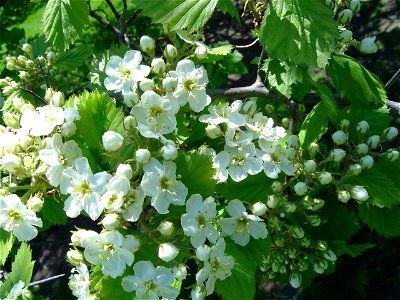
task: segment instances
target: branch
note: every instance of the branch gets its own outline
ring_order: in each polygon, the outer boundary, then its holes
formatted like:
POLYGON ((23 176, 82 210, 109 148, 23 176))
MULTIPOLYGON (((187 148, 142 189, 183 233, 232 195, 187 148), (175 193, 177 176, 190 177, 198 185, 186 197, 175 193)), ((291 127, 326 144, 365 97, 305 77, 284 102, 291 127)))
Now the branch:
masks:
POLYGON ((22 90, 32 95, 38 99, 42 102, 46 104, 48 104, 46 100, 37 94, 33 91, 25 88, 19 88, 22 90))
POLYGON ((105 1, 108 5, 116 18, 116 19, 120 19, 120 16, 113 4, 112 4, 110 0, 105 0, 105 1))
POLYGON ((126 18, 127 5, 126 0, 123 0, 123 7, 122 12, 118 19, 119 21, 120 26, 119 39, 119 43, 121 44, 125 42, 130 46, 130 43, 128 38, 126 34, 125 33, 126 27, 125 16, 126 18))
POLYGON ((126 23, 127 26, 131 24, 136 17, 138 16, 141 11, 140 9, 138 10, 136 10, 131 16, 126 23))
POLYGON ((390 79, 385 85, 385 89, 391 88, 390 87, 400 75, 400 68, 390 79))

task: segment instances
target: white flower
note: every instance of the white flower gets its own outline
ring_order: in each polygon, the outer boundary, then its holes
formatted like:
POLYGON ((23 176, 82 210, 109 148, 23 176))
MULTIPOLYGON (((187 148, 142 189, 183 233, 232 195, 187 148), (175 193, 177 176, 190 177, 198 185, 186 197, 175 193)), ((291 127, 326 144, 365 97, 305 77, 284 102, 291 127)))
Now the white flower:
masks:
POLYGON ((86 212, 92 220, 96 220, 100 215, 103 210, 103 205, 100 199, 101 194, 105 193, 107 181, 112 177, 104 171, 93 175, 86 157, 82 157, 75 160, 74 165, 75 165, 75 169, 70 168, 66 169, 62 172, 60 183, 60 192, 63 194, 69 194, 70 196, 66 200, 64 204, 64 209, 69 217, 74 218, 78 216, 83 209, 86 212))
POLYGON ((84 258, 90 263, 94 265, 101 264, 102 268, 102 273, 113 278, 120 276, 125 272, 126 265, 131 266, 134 260, 134 254, 139 248, 139 242, 137 238, 131 235, 124 236, 117 231, 105 231, 99 234, 93 231, 82 231, 81 238, 71 238, 72 243, 84 248, 84 258))
POLYGON ((181 222, 183 230, 185 235, 189 236, 192 246, 196 248, 205 243, 206 237, 211 243, 215 243, 219 236, 218 231, 214 228, 213 219, 217 216, 216 204, 211 196, 203 200, 200 194, 195 194, 188 199, 186 203, 186 213, 181 216, 181 222))
POLYGON ((374 36, 372 37, 364 38, 361 42, 359 49, 362 53, 367 54, 375 53, 378 49, 378 48, 375 43, 376 37, 374 36))
POLYGON ((122 208, 122 217, 127 221, 131 222, 135 222, 139 219, 140 215, 143 210, 143 205, 145 197, 145 196, 142 189, 139 185, 136 189, 130 189, 130 190, 127 195, 124 196, 124 202, 122 208))
POLYGON ((69 286, 71 290, 73 295, 79 300, 88 300, 90 299, 90 295, 89 284, 90 286, 89 272, 88 268, 85 264, 81 262, 77 267, 72 269, 71 272, 71 276, 69 277, 69 281, 68 286, 69 286))
POLYGON ((206 86, 208 83, 208 79, 207 74, 204 67, 196 68, 194 63, 190 60, 184 59, 186 60, 179 61, 176 68, 176 71, 172 71, 168 74, 172 77, 177 78, 178 82, 178 85, 174 95, 179 101, 182 106, 188 103, 191 109, 195 112, 200 112, 207 106, 211 103, 211 98, 206 93, 206 86))
POLYGON ((295 193, 300 196, 304 195, 308 190, 308 189, 307 185, 303 182, 297 182, 294 186, 295 193))
POLYGON ((241 100, 237 100, 230 104, 225 102, 222 102, 216 105, 212 105, 208 107, 209 114, 200 115, 199 120, 201 122, 206 123, 214 125, 218 125, 224 123, 228 125, 229 127, 233 128, 245 125, 246 123, 246 115, 241 114, 240 111, 243 104, 241 100))
POLYGON ((55 128, 55 127, 63 124, 65 119, 65 115, 62 108, 49 105, 41 107, 37 107, 37 111, 27 110, 21 115, 20 126, 25 131, 29 131, 29 134, 33 136, 46 136, 50 134, 55 128))
POLYGON ((124 201, 123 197, 130 191, 130 184, 129 180, 125 176, 116 174, 115 176, 111 178, 107 184, 105 193, 101 195, 101 200, 102 206, 110 212, 119 212, 122 205, 123 205, 124 201))
POLYGON ((19 280, 19 282, 13 286, 11 290, 9 292, 4 300, 26 300, 31 299, 33 298, 31 293, 25 285, 25 283, 21 280, 19 280))
POLYGON ((247 174, 254 175, 262 171, 262 161, 259 157, 259 150, 256 149, 253 143, 248 144, 236 148, 225 146, 225 150, 217 154, 213 159, 213 166, 217 171, 216 175, 219 182, 223 182, 227 180, 228 175, 236 182, 242 181, 249 175, 247 174))
POLYGON ((148 76, 150 72, 150 66, 141 65, 142 59, 142 55, 139 51, 131 50, 126 52, 123 59, 117 56, 111 56, 105 68, 105 71, 107 76, 104 81, 104 85, 107 90, 121 91, 125 94, 131 91, 136 91, 137 87, 137 83, 142 80, 148 76))
POLYGON ((162 260, 166 262, 170 262, 172 260, 179 254, 179 250, 177 247, 170 243, 163 243, 159 245, 158 253, 158 257, 162 260))
POLYGON ((20 241, 28 241, 32 239, 38 235, 38 230, 34 227, 42 227, 43 223, 42 223, 41 219, 37 218, 35 212, 26 208, 27 207, 23 204, 18 196, 14 194, 4 196, 0 196, 0 226, 6 231, 12 231, 13 235, 20 241))
POLYGON ((337 131, 332 135, 332 139, 337 145, 341 145, 347 142, 347 136, 345 132, 341 131, 337 131))
POLYGON ((219 223, 221 227, 224 234, 230 236, 238 245, 244 246, 248 244, 250 240, 250 234, 253 238, 257 239, 261 238, 262 239, 266 238, 268 233, 266 227, 265 223, 258 217, 247 213, 246 209, 241 201, 237 199, 230 201, 228 205, 226 206, 226 210, 231 217, 222 219, 219 223))
POLYGON ((284 128, 279 126, 273 127, 274 122, 273 119, 266 116, 259 112, 254 115, 246 124, 246 127, 252 131, 256 138, 263 139, 267 141, 276 141, 285 136, 286 132, 284 128))
POLYGON ((122 286, 125 291, 130 292, 135 291, 136 295, 135 299, 151 299, 155 300, 161 297, 167 299, 175 299, 179 294, 178 290, 170 286, 173 282, 174 278, 169 269, 161 266, 155 268, 151 261, 140 261, 134 264, 134 275, 127 276, 122 279, 122 286))
POLYGON ((62 138, 60 134, 57 133, 52 136, 50 143, 52 149, 43 149, 39 151, 39 159, 49 166, 46 172, 46 176, 50 184, 56 187, 59 186, 60 182, 61 175, 64 169, 68 167, 72 167, 75 159, 82 156, 82 151, 78 146, 75 141, 71 140, 64 143, 62 142, 62 138))
POLYGON ((215 285, 217 279, 223 280, 230 276, 231 276, 231 271, 234 266, 234 261, 232 256, 224 256, 225 247, 226 245, 224 239, 220 238, 215 245, 212 246, 210 252, 209 259, 205 261, 202 269, 200 269, 196 275, 196 280, 199 285, 202 282, 206 281, 206 294, 209 295, 213 293, 215 285))
POLYGON ((275 145, 270 142, 260 139, 259 141, 259 145, 264 152, 261 158, 264 161, 263 166, 265 174, 270 178, 274 179, 278 178, 278 176, 281 171, 285 173, 286 175, 290 176, 294 176, 296 171, 297 171, 297 167, 288 159, 284 155, 285 150, 279 145, 275 145))
POLYGON ((144 166, 145 173, 140 184, 145 194, 151 197, 151 203, 161 215, 168 213, 168 208, 171 203, 178 205, 183 205, 188 194, 188 190, 182 182, 176 180, 176 164, 170 161, 165 161, 163 165, 155 158, 151 158, 149 163, 144 166))
POLYGON ((231 147, 235 147, 244 146, 250 143, 253 139, 253 133, 247 130, 243 130, 238 127, 229 127, 229 125, 225 133, 225 142, 227 146, 231 147))
POLYGON ((123 142, 123 136, 116 132, 112 131, 108 131, 103 134, 102 139, 103 145, 107 152, 108 151, 117 151, 122 146, 123 142))

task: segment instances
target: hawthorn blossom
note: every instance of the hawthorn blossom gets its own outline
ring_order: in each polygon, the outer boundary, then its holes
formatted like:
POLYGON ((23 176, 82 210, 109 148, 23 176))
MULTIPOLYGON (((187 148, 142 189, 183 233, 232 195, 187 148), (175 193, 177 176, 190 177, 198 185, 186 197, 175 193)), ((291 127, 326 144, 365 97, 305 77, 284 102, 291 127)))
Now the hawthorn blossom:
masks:
POLYGON ((186 60, 179 61, 176 68, 176 71, 169 72, 169 75, 174 78, 177 78, 178 84, 176 89, 174 95, 179 101, 182 106, 188 103, 191 109, 195 112, 200 112, 207 106, 211 103, 211 98, 206 93, 206 86, 208 83, 208 79, 206 71, 204 67, 196 68, 194 63, 190 60, 184 59, 186 60))
POLYGON ((262 219, 254 215, 251 215, 246 212, 246 209, 241 201, 236 199, 229 202, 230 203, 226 206, 226 210, 231 217, 222 219, 219 223, 221 227, 224 234, 230 236, 238 245, 244 246, 248 244, 250 239, 250 235, 256 239, 262 238, 262 239, 266 238, 268 233, 265 224, 262 219))
POLYGON ((289 176, 294 176, 297 168, 292 161, 285 157, 285 150, 282 146, 274 144, 263 139, 259 139, 259 145, 263 152, 261 158, 263 161, 263 166, 265 174, 270 178, 274 179, 278 178, 279 173, 282 172, 289 176))
POLYGON ((140 215, 143 210, 143 205, 145 197, 144 193, 141 187, 139 186, 135 188, 137 189, 130 189, 130 190, 124 198, 124 202, 122 208, 122 216, 124 220, 132 222, 136 222, 139 218, 140 215))
POLYGON ((32 136, 46 136, 53 132, 56 127, 62 125, 65 120, 65 114, 62 108, 50 105, 46 105, 48 106, 39 107, 35 110, 26 109, 21 116, 20 123, 21 129, 28 132, 32 136))
POLYGON ((135 299, 151 299, 157 300, 161 297, 165 299, 175 299, 179 294, 178 290, 170 286, 173 282, 174 278, 170 270, 165 267, 161 266, 154 267, 153 263, 149 261, 140 261, 134 264, 134 275, 127 276, 122 279, 122 287, 127 292, 135 291, 135 299))
POLYGON ((36 216, 35 212, 29 209, 23 204, 18 196, 14 194, 4 196, 0 195, 0 225, 5 231, 12 232, 15 237, 20 241, 28 241, 32 239, 37 236, 38 232, 37 227, 42 227, 43 225, 42 220, 37 217, 36 216))
POLYGON ((68 286, 69 286, 71 290, 73 295, 79 300, 86 300, 90 299, 94 297, 90 295, 89 284, 90 286, 89 272, 88 268, 85 264, 81 262, 77 267, 72 269, 71 272, 71 276, 69 277, 69 281, 68 286))
POLYGON ((164 161, 163 165, 156 158, 151 158, 148 164, 146 164, 143 168, 145 172, 142 179, 141 184, 140 184, 145 194, 151 197, 151 203, 161 215, 168 213, 168 208, 171 203, 177 205, 183 205, 188 194, 188 190, 182 182, 176 180, 176 164, 170 161, 164 161))
POLYGON ((253 133, 256 138, 264 139, 264 140, 269 142, 278 140, 286 135, 286 132, 284 128, 279 126, 273 127, 274 122, 273 119, 263 115, 261 112, 257 113, 250 119, 246 123, 246 127, 253 133))
POLYGON ((70 195, 66 200, 64 204, 64 209, 68 217, 74 218, 78 216, 83 209, 86 212, 92 220, 96 220, 100 215, 103 210, 104 206, 100 199, 101 195, 105 192, 107 187, 106 183, 110 179, 111 175, 107 174, 105 171, 97 173, 93 175, 86 157, 77 158, 74 163, 75 169, 69 168, 63 170, 60 181, 60 192, 63 194, 68 194, 70 195))
POLYGON ((243 104, 241 100, 237 100, 230 104, 225 102, 224 102, 209 106, 208 108, 209 114, 200 115, 199 120, 200 122, 207 123, 213 125, 217 125, 225 123, 229 128, 235 128, 246 124, 246 115, 240 113, 243 104))
POLYGON ((142 59, 142 55, 139 51, 135 50, 131 50, 126 52, 123 58, 116 56, 111 56, 105 68, 105 72, 107 76, 104 81, 104 85, 107 90, 121 91, 125 94, 131 91, 136 91, 137 87, 137 83, 139 82, 148 76, 150 72, 150 67, 145 65, 141 65, 142 59))
POLYGON ((196 248, 200 246, 205 243, 206 239, 213 243, 217 241, 219 234, 215 228, 212 221, 217 216, 216 203, 212 197, 208 197, 203 201, 201 195, 195 194, 188 199, 186 203, 186 213, 181 216, 181 222, 183 230, 185 235, 189 236, 192 246, 196 248))
POLYGON ((119 212, 121 207, 124 202, 124 197, 130 190, 130 183, 127 177, 120 175, 116 175, 107 182, 106 191, 102 194, 101 199, 102 204, 108 212, 119 212))
POLYGON ((31 293, 25 285, 25 283, 21 280, 19 280, 17 284, 15 284, 12 288, 7 294, 6 298, 3 300, 18 300, 16 299, 25 300, 32 299, 33 297, 31 293))

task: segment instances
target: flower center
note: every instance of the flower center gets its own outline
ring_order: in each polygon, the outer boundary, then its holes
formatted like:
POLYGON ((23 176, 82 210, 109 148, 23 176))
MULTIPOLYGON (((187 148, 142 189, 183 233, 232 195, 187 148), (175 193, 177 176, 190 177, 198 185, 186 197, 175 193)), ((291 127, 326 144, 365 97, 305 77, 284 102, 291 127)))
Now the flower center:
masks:
POLYGON ((128 81, 131 77, 131 76, 132 73, 130 69, 122 67, 120 67, 118 71, 118 72, 120 76, 122 80, 123 78, 123 81, 128 81))
POLYGON ((83 181, 77 188, 77 190, 80 194, 85 195, 90 193, 91 192, 90 187, 87 181, 83 181))
POLYGON ((196 219, 197 219, 198 226, 201 228, 204 228, 206 225, 206 221, 205 217, 201 214, 199 214, 196 219))
POLYGON ((161 177, 160 181, 160 185, 161 189, 166 190, 171 186, 173 185, 173 181, 168 179, 166 176, 162 176, 164 177, 161 177))
POLYGON ((186 90, 190 92, 197 86, 197 83, 190 79, 188 79, 184 81, 183 85, 186 90))
POLYGON ((20 212, 13 209, 10 209, 8 213, 8 215, 10 219, 17 220, 21 219, 21 214, 20 212))
POLYGON ((150 107, 149 111, 149 115, 153 117, 157 117, 161 115, 164 111, 164 109, 162 107, 158 105, 153 105, 155 106, 150 107))
POLYGON ((245 161, 243 156, 239 154, 237 154, 232 157, 232 164, 236 166, 243 166, 244 162, 245 161))

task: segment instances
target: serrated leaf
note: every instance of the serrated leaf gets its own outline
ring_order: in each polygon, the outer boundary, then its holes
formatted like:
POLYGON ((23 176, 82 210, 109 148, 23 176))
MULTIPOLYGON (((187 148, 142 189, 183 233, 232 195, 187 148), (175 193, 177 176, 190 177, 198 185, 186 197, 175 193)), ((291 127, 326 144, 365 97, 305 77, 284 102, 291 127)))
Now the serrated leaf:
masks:
POLYGON ((375 230, 380 234, 386 237, 391 237, 400 236, 400 207, 386 208, 380 208, 376 206, 365 204, 361 204, 363 205, 358 205, 358 212, 360 217, 363 222, 367 224, 370 229, 375 230))
POLYGON ((373 244, 368 243, 362 244, 348 244, 344 241, 330 241, 329 244, 329 248, 338 256, 345 254, 347 254, 354 258, 360 255, 367 250, 372 248, 376 246, 373 244))
POLYGON ((327 71, 331 78, 336 88, 342 97, 347 98, 351 101, 353 105, 362 106, 372 106, 379 107, 385 104, 387 100, 386 92, 380 80, 375 75, 370 72, 354 59, 348 56, 340 54, 334 54, 327 68, 327 71))
POLYGON ((234 51, 228 55, 224 56, 222 60, 219 61, 219 64, 223 70, 224 71, 228 74, 245 74, 249 71, 248 70, 246 66, 243 62, 243 55, 238 51, 236 50, 234 51))
POLYGON ((54 65, 61 68, 68 69, 74 69, 80 66, 84 63, 87 62, 92 53, 91 49, 83 45, 77 47, 64 52, 55 60, 54 65))
POLYGON ((224 56, 229 54, 233 50, 233 46, 229 44, 225 45, 224 45, 216 47, 210 49, 208 53, 209 55, 224 56))
POLYGON ((321 138, 324 133, 326 132, 328 123, 328 119, 326 107, 324 102, 320 102, 314 106, 310 113, 306 116, 300 129, 299 136, 298 134, 300 140, 301 148, 306 149, 312 142, 317 141, 321 138))
POLYGON ((330 120, 336 127, 337 128, 339 128, 340 121, 341 121, 339 108, 334 98, 332 93, 329 88, 325 85, 321 83, 315 83, 315 85, 317 89, 320 94, 322 101, 324 104, 326 110, 326 114, 330 120))
POLYGON ((268 178, 263 172, 256 175, 248 176, 245 180, 238 182, 232 182, 230 181, 226 183, 218 184, 216 188, 216 191, 227 199, 229 200, 238 199, 249 202, 253 203, 259 201, 265 201, 267 195, 273 194, 272 188, 271 186, 274 180, 268 178))
POLYGON ((101 282, 102 287, 100 293, 100 299, 111 299, 126 300, 130 300, 134 299, 134 294, 133 292, 129 293, 124 291, 122 287, 122 281, 123 277, 112 278, 107 276, 104 276, 101 282))
POLYGON ((357 186, 365 186, 369 196, 368 201, 371 203, 389 208, 396 205, 400 205, 400 191, 399 187, 400 179, 400 160, 393 161, 381 160, 374 163, 373 167, 367 170, 363 170, 359 175, 350 177, 343 182, 357 186))
POLYGON ((245 247, 240 246, 226 239, 226 246, 225 255, 230 255, 234 258, 235 264, 231 276, 222 281, 218 279, 215 286, 215 290, 223 299, 230 300, 239 299, 237 300, 254 299, 256 288, 256 275, 255 277, 256 270, 261 261, 264 254, 266 254, 267 246, 267 240, 251 240, 249 244, 245 247))
POLYGON ((28 244, 22 243, 18 250, 13 263, 12 264, 12 270, 9 277, 15 286, 21 279, 27 286, 29 284, 31 279, 34 263, 32 260, 32 256, 30 248, 28 244))
POLYGON ((234 18, 239 21, 240 20, 240 16, 237 9, 232 1, 233 0, 219 0, 217 6, 225 15, 227 13, 234 18))
POLYGON ((47 46, 44 35, 36 38, 31 42, 32 48, 32 58, 36 58, 44 54, 46 50, 47 46))
POLYGON ((331 54, 335 49, 338 36, 337 24, 333 19, 331 10, 318 0, 273 0, 269 2, 267 13, 261 26, 260 42, 266 49, 271 58, 286 60, 290 61, 296 65, 300 64, 315 65, 324 68, 327 64, 331 54))
POLYGON ((83 0, 48 0, 42 19, 43 23, 43 31, 46 37, 46 42, 50 42, 59 49, 66 49, 76 38, 81 32, 88 20, 89 12, 87 1, 83 0))
POLYGON ((58 225, 65 225, 67 221, 67 218, 63 208, 64 206, 61 200, 60 200, 55 197, 50 197, 52 196, 48 197, 44 198, 43 206, 41 211, 41 215, 43 220, 46 221, 51 224, 58 225))
POLYGON ((212 195, 215 189, 216 181, 212 178, 214 174, 214 170, 212 167, 212 163, 210 157, 202 155, 194 154, 187 154, 180 152, 178 157, 175 162, 177 166, 178 173, 181 177, 180 179, 183 183, 188 189, 189 193, 188 197, 193 194, 201 194, 204 198, 212 195))
POLYGON ((160 23, 169 25, 170 30, 174 30, 187 29, 190 33, 201 29, 211 16, 219 0, 171 0, 167 1, 163 0, 154 0, 150 1, 146 0, 137 0, 135 2, 136 8, 142 10, 142 14, 151 18, 156 23, 160 23))
POLYGON ((14 240, 14 236, 10 232, 4 231, 1 227, 0 230, 0 266, 3 266, 12 248, 14 240))

